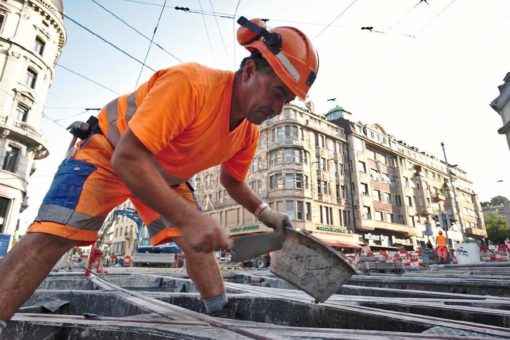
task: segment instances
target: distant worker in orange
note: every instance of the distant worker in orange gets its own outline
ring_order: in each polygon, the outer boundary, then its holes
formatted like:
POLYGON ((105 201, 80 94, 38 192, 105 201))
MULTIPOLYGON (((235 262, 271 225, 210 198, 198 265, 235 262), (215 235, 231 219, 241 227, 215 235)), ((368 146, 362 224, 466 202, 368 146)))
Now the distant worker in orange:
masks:
POLYGON ((439 263, 447 263, 448 253, 447 245, 448 241, 446 237, 447 236, 444 236, 442 231, 440 230, 436 238, 436 249, 439 263))
POLYGON ((287 215, 273 210, 257 196, 245 181, 259 143, 259 125, 282 112, 283 106, 298 97, 304 100, 317 75, 319 64, 318 56, 311 42, 304 33, 293 27, 286 26, 269 29, 262 20, 240 17, 237 41, 250 52, 236 72, 214 69, 195 63, 180 64, 157 72, 134 92, 116 98, 102 109, 96 121, 89 119, 89 129, 74 135, 82 140, 77 146, 78 150, 63 161, 43 202, 38 215, 27 234, 0 264, 0 325, 7 321, 32 294, 65 251, 75 245, 87 245, 95 242, 99 230, 109 212, 129 198, 148 227, 152 245, 175 241, 185 254, 187 271, 201 295, 208 314, 225 317, 229 307, 222 276, 213 251, 230 247, 227 231, 216 219, 199 211, 189 179, 199 172, 221 164, 220 181, 231 198, 256 216, 260 222, 272 228, 282 227, 289 220, 287 215))

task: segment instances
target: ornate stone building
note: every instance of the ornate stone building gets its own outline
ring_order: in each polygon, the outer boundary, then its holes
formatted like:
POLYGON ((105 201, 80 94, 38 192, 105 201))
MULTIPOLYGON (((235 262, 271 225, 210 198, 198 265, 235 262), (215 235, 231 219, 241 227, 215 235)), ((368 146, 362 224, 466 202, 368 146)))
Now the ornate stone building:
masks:
POLYGON ((468 238, 481 239, 487 237, 481 207, 471 181, 467 177, 465 171, 456 166, 450 168, 454 182, 454 189, 450 182, 446 163, 388 134, 381 125, 356 123, 342 117, 333 117, 330 111, 325 118, 332 121, 345 129, 349 148, 350 161, 354 169, 352 175, 355 218, 354 222, 356 231, 372 246, 414 248, 424 244, 441 229, 447 229, 449 239, 456 243, 461 243, 468 238), (459 212, 455 200, 459 203, 459 212), (456 196, 452 192, 455 188, 456 196))
POLYGON ((491 106, 501 117, 503 125, 500 129, 499 128, 497 133, 506 135, 507 142, 510 149, 510 72, 506 74, 504 79, 504 83, 498 87, 500 95, 491 102, 491 106))
MULTIPOLYGON (((457 243, 463 241, 461 220, 465 236, 480 239, 486 236, 480 205, 465 172, 457 167, 452 169, 460 210, 460 217, 456 210, 445 163, 391 136, 378 124, 367 125, 350 121, 344 117, 348 112, 339 107, 330 110, 325 118, 314 114, 310 109, 288 104, 280 115, 260 125, 261 136, 258 150, 247 181, 254 191, 275 210, 287 213, 296 228, 305 229, 331 245, 340 248, 356 248, 366 243, 375 248, 402 248, 413 249, 424 244, 429 237, 436 234, 441 223, 449 226, 448 233, 453 242, 457 243)), ((269 231, 255 220, 254 216, 234 202, 219 183, 219 166, 195 175, 194 181, 201 206, 233 234, 269 231)))
POLYGON ((26 192, 30 176, 36 169, 35 161, 48 156, 47 143, 39 128, 44 114, 44 104, 50 87, 55 75, 54 68, 66 40, 66 34, 61 13, 63 9, 62 0, 8 0, 0 2, 0 163, 0 233, 12 235, 17 231, 19 214, 27 207, 26 192))

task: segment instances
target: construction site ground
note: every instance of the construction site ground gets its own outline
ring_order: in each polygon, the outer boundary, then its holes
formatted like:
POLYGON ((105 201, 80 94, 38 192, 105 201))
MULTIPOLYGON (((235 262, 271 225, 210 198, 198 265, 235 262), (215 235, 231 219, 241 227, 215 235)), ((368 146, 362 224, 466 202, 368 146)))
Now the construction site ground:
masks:
POLYGON ((510 266, 507 262, 467 266, 440 265, 416 269, 399 274, 373 273, 354 276, 325 303, 316 304, 311 297, 271 274, 268 270, 247 269, 229 264, 221 264, 230 304, 235 309, 235 319, 214 318, 204 314, 204 307, 199 295, 183 269, 153 268, 107 268, 107 274, 86 279, 79 267, 51 273, 39 288, 11 320, 0 339, 93 339, 98 340, 151 339, 415 339, 481 339, 510 338, 510 266))

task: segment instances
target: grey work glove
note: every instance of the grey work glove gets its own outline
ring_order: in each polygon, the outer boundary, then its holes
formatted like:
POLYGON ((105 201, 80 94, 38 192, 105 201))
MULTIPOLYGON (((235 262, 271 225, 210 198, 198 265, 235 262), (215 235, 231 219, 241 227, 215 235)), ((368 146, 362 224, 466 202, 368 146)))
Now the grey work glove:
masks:
POLYGON ((288 228, 292 229, 292 225, 290 222, 288 215, 275 211, 268 207, 264 208, 258 216, 258 219, 267 226, 274 229, 288 228))

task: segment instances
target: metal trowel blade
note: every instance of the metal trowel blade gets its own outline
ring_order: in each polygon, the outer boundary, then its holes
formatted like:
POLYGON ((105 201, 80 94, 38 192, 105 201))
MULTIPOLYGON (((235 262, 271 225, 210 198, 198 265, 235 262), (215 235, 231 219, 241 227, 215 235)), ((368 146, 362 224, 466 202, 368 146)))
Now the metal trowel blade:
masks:
POLYGON ((233 245, 231 249, 232 257, 232 262, 240 262, 257 257, 257 256, 268 253, 272 251, 280 250, 283 246, 284 240, 284 234, 283 230, 278 230, 273 232, 246 236, 240 236, 233 239, 233 245))

